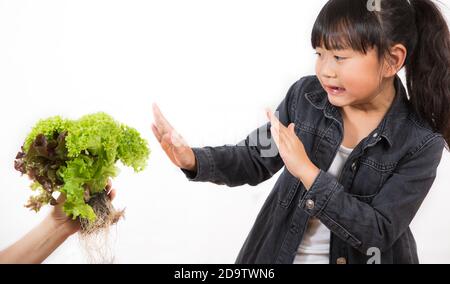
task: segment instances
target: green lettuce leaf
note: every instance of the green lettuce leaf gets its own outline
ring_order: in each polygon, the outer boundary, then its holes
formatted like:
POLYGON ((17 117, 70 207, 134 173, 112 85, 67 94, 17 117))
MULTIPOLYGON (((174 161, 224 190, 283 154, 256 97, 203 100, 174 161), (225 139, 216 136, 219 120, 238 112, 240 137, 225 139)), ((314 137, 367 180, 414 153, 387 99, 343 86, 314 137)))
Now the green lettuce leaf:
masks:
POLYGON ((117 176, 119 171, 116 165, 117 161, 121 161, 125 166, 132 167, 136 173, 145 169, 150 152, 147 141, 142 138, 137 130, 124 124, 120 124, 107 114, 102 112, 84 116, 77 120, 68 120, 58 116, 53 117, 39 121, 26 138, 21 152, 16 155, 15 168, 23 174, 27 174, 36 183, 31 187, 41 193, 36 196, 32 196, 26 206, 36 211, 42 206, 48 203, 55 204, 52 192, 59 191, 67 197, 62 210, 74 219, 78 217, 93 221, 97 217, 88 202, 91 197, 103 191, 109 178, 117 176))

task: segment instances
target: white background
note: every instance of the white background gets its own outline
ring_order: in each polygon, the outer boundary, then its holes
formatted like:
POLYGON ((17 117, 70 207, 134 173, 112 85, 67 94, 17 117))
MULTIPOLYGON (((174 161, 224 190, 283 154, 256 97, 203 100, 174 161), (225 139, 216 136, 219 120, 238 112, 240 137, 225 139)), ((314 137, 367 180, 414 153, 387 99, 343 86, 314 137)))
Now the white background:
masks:
MULTIPOLYGON (((214 146, 236 143, 265 121, 264 107, 275 108, 284 97, 291 84, 304 75, 314 74, 314 52, 310 46, 309 37, 316 16, 326 1, 276 1, 248 0, 208 1, 204 0, 124 1, 22 1, 0 1, 0 250, 15 241, 43 219, 48 209, 36 214, 23 207, 30 193, 28 180, 13 169, 13 160, 31 126, 39 119, 54 115, 62 115, 71 118, 98 111, 105 111, 118 120, 137 128, 149 142, 152 151, 147 169, 138 175, 125 168, 113 182, 119 193, 114 205, 126 209, 126 218, 116 227, 114 248, 117 263, 233 263, 265 199, 279 174, 256 187, 246 186, 232 188, 205 183, 189 182, 178 168, 174 167, 166 157, 152 134, 150 127, 152 121, 151 102, 157 102, 168 119, 192 146, 214 146)), ((450 224, 447 220, 450 199, 449 154, 444 152, 436 181, 412 225, 422 262, 450 263, 450 224)), ((45 261, 51 263, 85 262, 76 237, 72 237, 45 261)))

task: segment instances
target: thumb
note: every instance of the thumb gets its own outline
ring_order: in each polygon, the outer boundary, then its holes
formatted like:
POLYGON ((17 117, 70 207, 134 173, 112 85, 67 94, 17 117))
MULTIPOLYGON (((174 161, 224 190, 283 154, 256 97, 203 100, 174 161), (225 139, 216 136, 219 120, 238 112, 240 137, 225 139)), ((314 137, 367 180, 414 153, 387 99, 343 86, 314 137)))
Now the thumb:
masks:
POLYGON ((288 129, 290 132, 295 134, 295 124, 294 123, 290 123, 288 127, 288 129))

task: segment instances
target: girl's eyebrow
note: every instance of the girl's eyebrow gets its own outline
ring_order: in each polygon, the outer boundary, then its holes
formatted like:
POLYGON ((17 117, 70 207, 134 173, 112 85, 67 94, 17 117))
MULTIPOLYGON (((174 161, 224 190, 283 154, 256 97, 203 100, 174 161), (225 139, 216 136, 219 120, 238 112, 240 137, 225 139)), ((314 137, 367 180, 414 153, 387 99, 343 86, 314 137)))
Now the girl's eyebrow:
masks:
POLYGON ((340 50, 334 50, 334 52, 351 53, 352 53, 355 51, 351 49, 342 49, 340 50))
POLYGON ((318 51, 335 52, 345 52, 350 53, 354 52, 353 50, 349 48, 343 49, 333 49, 329 50, 321 47, 316 47, 315 49, 318 51))

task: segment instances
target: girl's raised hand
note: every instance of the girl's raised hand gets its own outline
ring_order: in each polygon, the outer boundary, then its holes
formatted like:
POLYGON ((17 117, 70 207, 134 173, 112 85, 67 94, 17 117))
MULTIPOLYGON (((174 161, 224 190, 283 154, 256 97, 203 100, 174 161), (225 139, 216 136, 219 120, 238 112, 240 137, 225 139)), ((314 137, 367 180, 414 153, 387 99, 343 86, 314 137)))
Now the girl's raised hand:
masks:
POLYGON ((311 164, 302 142, 296 134, 294 129, 295 127, 294 123, 290 123, 287 127, 282 124, 270 109, 266 109, 266 114, 271 124, 270 130, 281 157, 286 167, 291 174, 297 178, 301 178, 302 174, 307 166, 311 164))
POLYGON ((152 130, 156 138, 167 155, 172 162, 174 164, 178 167, 192 171, 196 171, 196 161, 195 156, 193 151, 185 141, 182 136, 178 134, 163 115, 155 102, 152 106, 154 118, 154 122, 152 125, 152 130))

